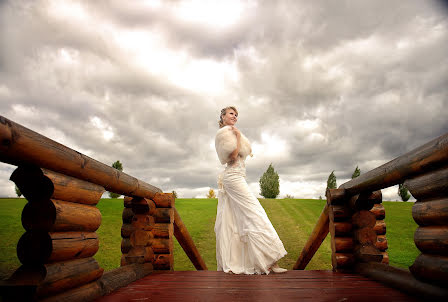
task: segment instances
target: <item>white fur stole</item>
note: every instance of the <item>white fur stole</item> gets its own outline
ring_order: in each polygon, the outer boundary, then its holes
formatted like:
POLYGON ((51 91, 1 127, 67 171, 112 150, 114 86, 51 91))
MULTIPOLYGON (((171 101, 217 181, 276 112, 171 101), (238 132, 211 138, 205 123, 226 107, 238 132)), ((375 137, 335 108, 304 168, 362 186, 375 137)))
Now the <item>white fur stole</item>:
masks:
MULTIPOLYGON (((236 136, 233 132, 230 126, 224 126, 218 130, 215 139, 215 146, 218 157, 220 161, 224 166, 229 160, 229 156, 237 147, 237 141, 236 136)), ((249 155, 251 155, 252 150, 251 145, 248 139, 241 132, 240 144, 240 148, 239 155, 244 159, 249 155)))

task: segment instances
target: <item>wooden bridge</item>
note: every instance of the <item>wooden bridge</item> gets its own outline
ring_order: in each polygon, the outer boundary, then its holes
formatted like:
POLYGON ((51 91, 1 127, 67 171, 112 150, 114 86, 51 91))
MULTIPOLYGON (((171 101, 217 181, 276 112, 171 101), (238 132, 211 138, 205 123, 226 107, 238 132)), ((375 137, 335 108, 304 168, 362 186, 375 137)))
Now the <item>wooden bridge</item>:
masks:
POLYGON ((0 161, 18 166, 11 177, 28 201, 22 212, 22 222, 25 232, 17 244, 17 256, 22 264, 10 278, 0 283, 2 301, 144 301, 274 301, 297 300, 330 301, 411 301, 423 298, 444 301, 448 298, 446 283, 448 279, 448 133, 340 186, 326 191, 327 202, 311 235, 292 270, 286 273, 256 276, 227 274, 208 270, 174 205, 174 197, 151 185, 99 162, 0 116, 0 161), (388 265, 385 213, 380 190, 403 182, 417 200, 413 207, 412 216, 419 226, 413 240, 421 252, 408 272, 388 265), (95 232, 101 224, 101 215, 96 205, 105 190, 124 195, 121 267, 105 273, 93 257, 99 248, 99 239, 95 232), (328 233, 331 237, 333 271, 304 271, 328 233), (173 236, 176 238, 198 271, 173 272, 173 236))

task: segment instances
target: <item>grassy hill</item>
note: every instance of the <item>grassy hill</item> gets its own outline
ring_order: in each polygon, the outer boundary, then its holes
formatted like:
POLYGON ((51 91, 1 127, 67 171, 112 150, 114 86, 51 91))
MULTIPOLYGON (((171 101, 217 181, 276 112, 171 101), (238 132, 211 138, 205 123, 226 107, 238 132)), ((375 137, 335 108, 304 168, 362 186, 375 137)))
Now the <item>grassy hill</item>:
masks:
MULTIPOLYGON (((291 269, 310 234, 324 206, 325 200, 291 199, 261 199, 260 201, 283 242, 289 254, 278 263, 283 267, 291 269)), ((176 207, 207 265, 210 270, 216 270, 214 225, 217 199, 176 199, 176 207)), ((413 220, 411 213, 412 203, 392 202, 383 202, 386 209, 386 219, 390 264, 399 267, 406 268, 412 264, 418 252, 413 242, 414 232, 417 226, 413 220)), ((16 244, 24 231, 21 222, 21 212, 26 202, 24 199, 0 199, 0 252, 2 256, 0 260, 0 279, 7 278, 20 264, 16 255, 16 244)), ((100 248, 95 257, 101 266, 108 270, 118 267, 120 262, 121 252, 120 247, 121 239, 120 234, 123 205, 123 199, 102 199, 98 205, 102 215, 102 224, 97 232, 100 239, 100 248)), ((306 269, 331 269, 331 250, 328 236, 306 269)), ((180 246, 175 239, 175 270, 195 270, 180 246)))

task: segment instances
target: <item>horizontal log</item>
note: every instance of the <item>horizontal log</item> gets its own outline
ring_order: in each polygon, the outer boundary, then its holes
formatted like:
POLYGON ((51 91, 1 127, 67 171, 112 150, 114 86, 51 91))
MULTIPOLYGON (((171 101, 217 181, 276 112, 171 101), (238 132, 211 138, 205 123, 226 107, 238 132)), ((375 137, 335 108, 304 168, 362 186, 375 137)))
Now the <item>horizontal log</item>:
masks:
POLYGON ((131 234, 130 238, 130 242, 132 246, 149 246, 152 244, 152 240, 154 237, 154 235, 149 231, 140 230, 136 230, 131 234))
POLYGON ((15 170, 11 176, 11 180, 14 181, 28 201, 33 202, 43 200, 54 199, 92 205, 96 205, 104 192, 104 188, 95 184, 65 175, 46 169, 31 165, 20 166, 15 170))
POLYGON ((153 215, 154 210, 156 209, 156 205, 155 204, 151 199, 138 197, 128 197, 128 196, 124 198, 124 207, 127 208, 132 208, 134 213, 138 214, 142 214, 153 215))
POLYGON ((356 211, 363 210, 370 210, 375 205, 373 204, 378 204, 382 202, 382 194, 380 190, 372 192, 364 192, 355 195, 350 198, 348 203, 351 208, 356 211))
POLYGON ((372 245, 364 245, 362 246, 357 246, 355 249, 354 254, 357 260, 363 262, 381 262, 383 257, 382 253, 374 246, 372 245))
POLYGON ((154 238, 152 241, 152 242, 151 246, 155 254, 169 254, 172 250, 170 242, 170 239, 160 238, 154 238))
POLYGON ((386 251, 382 251, 381 253, 383 256, 383 260, 380 262, 384 264, 389 264, 389 257, 387 252, 386 251))
POLYGON ((443 255, 448 255, 448 225, 444 226, 432 226, 418 227, 414 235, 414 241, 418 249, 423 253, 443 255))
POLYGON ((62 301, 67 302, 88 301, 92 301, 102 296, 102 290, 99 284, 95 281, 85 285, 75 288, 53 296, 47 297, 38 301, 47 302, 57 302, 62 301))
POLYGON ((153 265, 150 263, 145 263, 143 264, 138 264, 134 265, 132 264, 109 271, 105 272, 102 277, 102 278, 97 281, 101 286, 103 290, 101 294, 106 295, 121 287, 125 286, 146 276, 153 272, 153 265))
POLYGON ((126 254, 125 259, 126 264, 141 264, 145 263, 145 247, 143 246, 133 246, 130 251, 126 254))
POLYGON ((368 210, 362 210, 355 212, 352 217, 352 222, 353 228, 363 228, 368 227, 372 228, 374 227, 377 220, 374 214, 368 210))
POLYGON ((152 199, 158 208, 170 208, 174 207, 175 199, 172 193, 160 193, 162 192, 154 194, 156 195, 153 195, 155 196, 149 199, 152 199))
POLYGON ((424 254, 420 254, 416 259, 413 265, 409 267, 411 272, 417 279, 421 280, 442 286, 446 288, 446 284, 448 281, 448 256, 443 256, 424 254))
POLYGON ((44 302, 57 302, 62 301, 67 302, 92 301, 102 296, 106 295, 119 288, 127 285, 139 279, 140 279, 153 272, 153 267, 151 263, 147 263, 143 264, 133 264, 124 266, 107 272, 103 274, 102 278, 88 284, 45 299, 44 302))
POLYGON ((124 207, 127 208, 132 208, 132 200, 134 197, 129 196, 125 196, 123 200, 124 200, 124 207))
POLYGON ((349 253, 335 253, 335 255, 337 266, 338 269, 343 268, 351 267, 355 262, 355 258, 353 254, 349 253))
POLYGON ((341 185, 339 188, 346 190, 348 195, 353 195, 358 194, 364 191, 373 191, 389 187, 403 182, 411 177, 434 169, 448 163, 448 133, 437 138, 385 164, 359 176, 341 185))
POLYGON ((412 214, 414 219, 416 223, 422 226, 431 225, 447 225, 448 219, 448 198, 444 197, 439 199, 427 201, 419 201, 415 202, 412 208, 412 214))
POLYGON ((383 205, 381 204, 375 204, 371 210, 369 211, 372 212, 375 216, 377 221, 378 220, 383 220, 385 217, 385 209, 383 205))
POLYGON ((423 199, 427 199, 437 197, 446 197, 448 194, 448 166, 443 168, 435 171, 431 171, 423 175, 420 175, 413 178, 405 181, 404 185, 414 197, 418 200, 423 199))
POLYGON ((87 156, 65 146, 37 133, 1 116, 0 117, 0 152, 0 161, 16 165, 34 165, 48 169, 62 174, 67 175, 102 186, 108 191, 128 196, 138 196, 152 199, 157 192, 162 192, 157 188, 87 156))
POLYGON ((130 224, 123 224, 121 230, 121 237, 124 238, 129 238, 134 230, 135 230, 133 226, 130 224))
POLYGON ((94 258, 86 258, 82 259, 79 259, 51 264, 45 265, 47 273, 42 283, 40 283, 37 289, 37 295, 40 297, 52 295, 83 285, 98 279, 103 275, 104 269, 100 268, 97 262, 94 258))
POLYGON ((20 239, 17 246, 17 255, 22 264, 34 265, 81 258, 91 257, 98 251, 99 245, 98 237, 96 233, 88 232, 57 232, 27 231, 20 239))
POLYGON ((153 249, 149 246, 146 247, 142 246, 136 246, 131 248, 131 249, 128 253, 124 255, 124 265, 127 265, 136 263, 141 264, 149 262, 154 262, 155 255, 153 249))
POLYGON ((352 238, 350 237, 335 237, 335 246, 336 252, 342 253, 343 252, 348 252, 353 251, 354 246, 354 242, 352 238))
POLYGON ((416 280, 409 271, 391 266, 381 263, 357 263, 355 270, 359 273, 369 278, 383 283, 388 286, 398 289, 411 295, 419 297, 425 300, 431 300, 444 301, 448 295, 448 291, 447 289, 416 280))
MULTIPOLYGON (((318 220, 308 240, 302 250, 300 255, 293 268, 295 270, 303 270, 307 265, 314 255, 319 248, 326 237, 329 231, 329 224, 328 205, 326 204, 320 215, 318 220)), ((176 217, 175 222, 176 224, 176 217)))
MULTIPOLYGON (((375 247, 379 249, 379 250, 383 252, 387 250, 388 249, 388 245, 386 236, 384 235, 378 235, 375 243, 375 247)), ((383 258, 384 260, 384 257, 383 258)))
POLYGON ((350 208, 344 205, 335 205, 330 207, 332 207, 332 209, 334 217, 334 221, 344 221, 350 218, 353 212, 352 211, 350 208))
POLYGON ((129 238, 123 238, 121 242, 121 250, 122 254, 126 254, 130 251, 132 247, 131 242, 129 238))
MULTIPOLYGON (((19 285, 31 284, 35 284, 35 291, 30 295, 35 296, 40 298, 46 296, 55 294, 96 280, 102 276, 103 272, 94 258, 83 258, 74 260, 49 264, 34 266, 29 266, 23 265, 8 279, 8 283, 17 285, 17 290, 22 290, 19 285)), ((20 292, 15 295, 19 296, 20 292)))
POLYGON ((127 252, 126 254, 122 254, 121 257, 120 262, 120 266, 125 266, 130 264, 131 263, 127 263, 126 260, 127 252))
POLYGON ((149 215, 143 214, 135 214, 132 220, 132 225, 135 230, 139 229, 140 230, 151 231, 155 223, 155 221, 154 217, 149 215))
POLYGON ((153 215, 156 223, 173 223, 174 217, 174 209, 172 208, 156 208, 153 215))
POLYGON ((145 263, 148 262, 149 262, 153 263, 155 259, 155 255, 153 250, 151 246, 146 246, 145 248, 145 252, 144 257, 145 263))
POLYGON ((376 220, 376 222, 374 228, 373 228, 377 235, 385 235, 386 233, 386 222, 385 224, 384 220, 376 220))
POLYGON ((174 210, 174 234, 176 238, 188 257, 197 270, 207 270, 207 267, 205 263, 195 245, 190 235, 179 214, 175 208, 174 210))
POLYGON ((155 270, 172 270, 173 268, 173 255, 171 254, 156 254, 155 257, 153 265, 155 270))
POLYGON ((135 214, 134 213, 132 209, 133 208, 124 208, 122 214, 122 219, 123 223, 131 223, 133 219, 135 214))
POLYGON ((94 206, 75 203, 51 199, 52 200, 38 202, 28 203, 25 206, 21 218, 23 227, 28 231, 31 230, 39 230, 51 232, 77 231, 92 232, 96 231, 101 224, 101 214, 98 208, 94 206))
POLYGON ((369 227, 362 227, 364 228, 357 229, 354 231, 353 236, 354 240, 358 243, 362 245, 375 245, 377 241, 377 235, 373 228, 369 227))
POLYGON ((155 238, 171 238, 173 234, 174 230, 174 228, 173 224, 169 223, 155 223, 151 231, 155 238))
POLYGON ((335 234, 336 236, 343 237, 352 233, 352 223, 350 222, 334 222, 335 234))
POLYGON ((327 199, 327 203, 330 203, 331 205, 344 204, 346 200, 347 196, 345 194, 345 190, 343 189, 331 189, 327 188, 325 194, 327 199))

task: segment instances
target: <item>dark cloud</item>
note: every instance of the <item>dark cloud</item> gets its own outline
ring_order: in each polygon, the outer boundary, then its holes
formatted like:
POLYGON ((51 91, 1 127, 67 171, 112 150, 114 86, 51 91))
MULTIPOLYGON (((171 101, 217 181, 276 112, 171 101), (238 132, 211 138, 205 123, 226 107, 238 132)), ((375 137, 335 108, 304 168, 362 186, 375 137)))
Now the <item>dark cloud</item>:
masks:
MULTIPOLYGON (((185 197, 204 196, 210 187, 216 188, 216 175, 222 170, 214 149, 214 140, 220 108, 235 104, 240 112, 239 126, 253 143, 255 156, 247 160, 247 178, 255 192, 259 178, 271 161, 280 175, 282 195, 291 194, 299 198, 323 195, 328 174, 335 169, 339 184, 348 179, 357 165, 365 172, 448 131, 445 109, 448 101, 448 13, 443 6, 431 1, 360 1, 318 2, 285 0, 242 2, 223 2, 204 11, 193 11, 198 19, 181 18, 179 12, 186 7, 183 1, 163 2, 156 8, 142 2, 102 1, 4 1, 0 5, 0 111, 2 115, 105 163, 111 163, 118 159, 123 162, 125 171, 167 191, 176 190, 185 197), (225 15, 222 25, 212 18, 225 15)), ((14 167, 1 165, 0 196, 14 196, 13 185, 7 179, 14 167)), ((388 189, 385 196, 395 199, 395 189, 388 189)))

